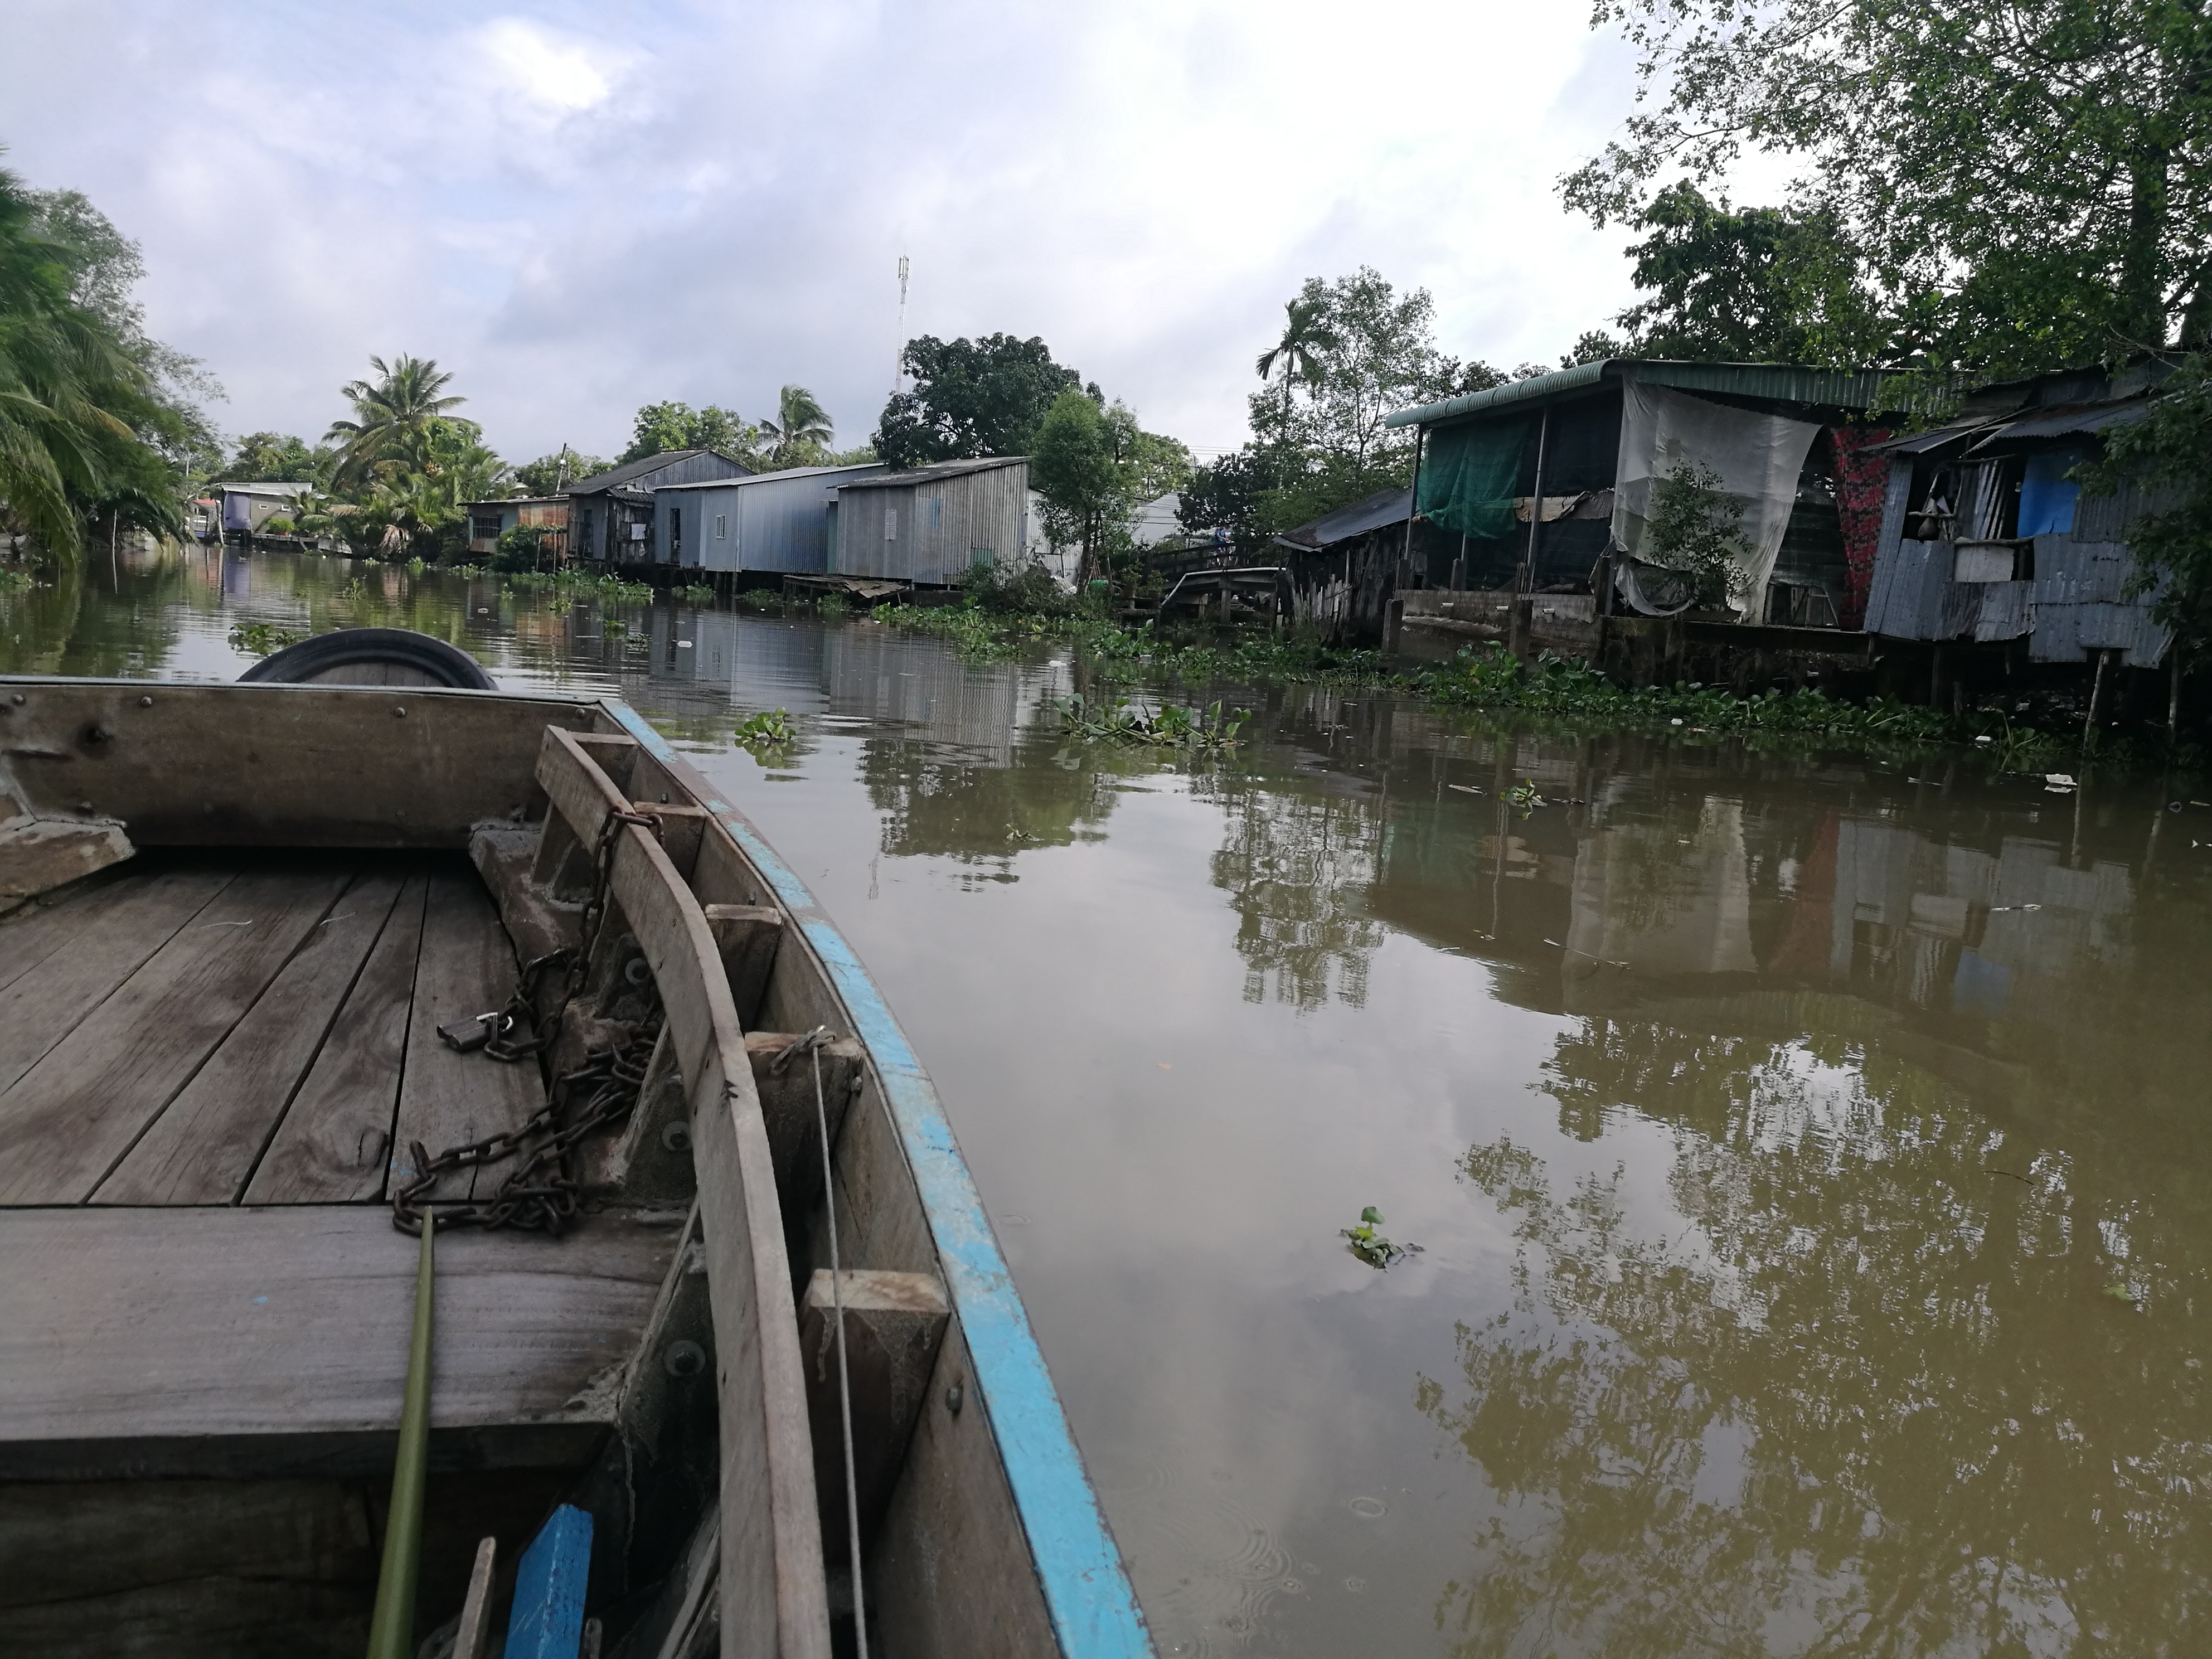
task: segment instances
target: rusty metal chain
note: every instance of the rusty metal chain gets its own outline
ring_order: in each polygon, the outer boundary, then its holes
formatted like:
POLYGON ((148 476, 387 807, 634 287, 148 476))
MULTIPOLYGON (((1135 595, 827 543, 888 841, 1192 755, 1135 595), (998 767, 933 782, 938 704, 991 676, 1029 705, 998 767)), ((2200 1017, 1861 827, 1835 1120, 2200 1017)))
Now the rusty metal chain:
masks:
MULTIPOLYGON (((635 1108, 660 1020, 657 1013, 641 1028, 610 1046, 590 1050, 578 1064, 553 1081, 546 1104, 519 1127, 429 1156, 421 1141, 409 1143, 414 1177, 393 1195, 393 1224, 401 1231, 418 1236, 427 1213, 440 1231, 459 1226, 515 1227, 559 1235, 578 1211, 577 1191, 567 1155, 588 1135, 624 1118, 635 1108), (487 1202, 426 1209, 422 1200, 440 1176, 455 1170, 480 1168, 520 1156, 524 1158, 487 1202), (569 1105, 584 1088, 589 1090, 577 1116, 569 1117, 569 1105)), ((602 822, 592 848, 592 880, 581 916, 579 944, 538 956, 521 969, 516 990, 501 1010, 456 1024, 455 1030, 473 1024, 483 1035, 460 1040, 445 1027, 440 1034, 458 1050, 478 1048, 495 1060, 513 1063, 535 1057, 558 1036, 568 1006, 580 991, 607 913, 614 852, 623 828, 635 824, 661 835, 661 819, 648 812, 614 810, 602 822), (544 1023, 536 1015, 535 997, 541 974, 564 963, 568 970, 559 1006, 544 1023)))
POLYGON ((589 1134, 626 1118, 637 1103, 659 1024, 657 1020, 606 1048, 594 1049, 556 1083, 548 1103, 519 1127, 429 1156, 419 1141, 410 1143, 414 1176, 393 1198, 394 1226, 416 1236, 428 1212, 441 1231, 459 1226, 514 1227, 559 1235, 578 1212, 578 1190, 566 1159, 589 1134), (441 1205, 430 1212, 422 1202, 439 1176, 454 1170, 482 1168, 520 1156, 523 1159, 488 1201, 467 1205, 441 1205))

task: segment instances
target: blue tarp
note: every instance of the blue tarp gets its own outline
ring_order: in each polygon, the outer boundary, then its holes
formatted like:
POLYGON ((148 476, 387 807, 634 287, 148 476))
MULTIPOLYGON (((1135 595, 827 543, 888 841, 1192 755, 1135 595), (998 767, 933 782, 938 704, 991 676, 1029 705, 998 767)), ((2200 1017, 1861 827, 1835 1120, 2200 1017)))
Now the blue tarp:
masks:
POLYGON ((2074 526, 2079 485, 2063 476, 2082 459, 2078 451, 2061 450, 2028 456, 2021 487, 2017 535, 2022 538, 2071 532, 2074 526))

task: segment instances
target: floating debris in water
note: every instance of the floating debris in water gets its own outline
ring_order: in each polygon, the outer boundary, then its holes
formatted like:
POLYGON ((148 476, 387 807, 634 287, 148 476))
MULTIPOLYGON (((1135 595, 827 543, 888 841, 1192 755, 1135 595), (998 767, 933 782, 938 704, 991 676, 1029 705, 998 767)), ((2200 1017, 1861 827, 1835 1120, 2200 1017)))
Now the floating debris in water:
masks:
POLYGON ((1382 1236, 1377 1230, 1384 1219, 1379 1210, 1371 1205, 1362 1210, 1359 1227, 1340 1230, 1340 1235, 1350 1241, 1348 1249, 1358 1260, 1379 1270, 1387 1268, 1410 1254, 1420 1251, 1422 1247, 1413 1243, 1401 1246, 1382 1236))
POLYGON ((2018 904, 1995 906, 1990 908, 1989 914, 1999 914, 2009 912, 2021 912, 2037 911, 2043 908, 2040 903, 2029 902, 2018 904))
POLYGON ((2047 792, 2052 793, 2067 793, 2074 791, 2078 787, 2076 779, 2071 775, 2054 773, 2043 775, 2047 792))

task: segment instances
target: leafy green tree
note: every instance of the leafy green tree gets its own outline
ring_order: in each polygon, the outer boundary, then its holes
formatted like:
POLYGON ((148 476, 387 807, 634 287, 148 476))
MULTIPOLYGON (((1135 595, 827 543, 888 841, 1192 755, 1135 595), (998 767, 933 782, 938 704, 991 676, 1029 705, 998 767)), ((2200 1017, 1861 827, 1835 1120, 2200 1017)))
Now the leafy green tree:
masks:
POLYGON ((643 405, 634 417, 633 440, 616 464, 625 465, 655 454, 688 449, 711 449, 738 460, 751 459, 758 446, 758 429, 733 411, 714 404, 698 410, 678 400, 643 405))
POLYGON ((901 361, 914 380, 913 390, 894 393, 884 406, 873 441, 878 457, 896 470, 937 461, 1029 453, 1047 412, 1061 392, 1081 385, 1078 372, 1055 363, 1046 343, 1038 337, 1024 341, 1002 333, 945 341, 927 335, 907 343, 901 361))
POLYGON ((1188 536, 1204 536, 1217 530, 1224 531, 1241 557, 1255 557, 1264 550, 1273 532, 1270 505, 1290 477, 1302 471, 1294 457, 1287 459, 1278 452, 1249 446, 1197 468, 1178 498, 1177 525, 1188 536))
POLYGON ((836 436, 830 416, 811 392, 793 383, 781 387, 776 418, 760 422, 757 429, 768 447, 767 463, 774 471, 821 464, 836 436))
POLYGON ((559 494, 566 485, 608 470, 611 464, 597 457, 583 454, 564 445, 562 450, 516 467, 514 476, 514 485, 525 495, 549 496, 559 494))
POLYGON ((1662 191, 1631 221, 1647 237, 1629 247, 1634 283, 1650 295, 1621 313, 1617 321, 1631 333, 1638 356, 1721 362, 1778 362, 1841 367, 1886 360, 1893 355, 1893 331, 1836 210, 1824 206, 1800 213, 1770 208, 1730 209, 1682 179, 1662 191))
POLYGON ((117 342, 146 376, 155 411, 134 427, 142 441, 158 452, 168 466, 173 492, 180 499, 221 460, 222 441, 206 411, 208 403, 223 398, 223 390, 199 361, 157 340, 148 331, 143 308, 133 296, 146 271, 142 250, 79 191, 58 190, 33 192, 40 232, 70 252, 72 301, 106 323, 117 342))
POLYGON ((205 481, 210 483, 227 482, 326 482, 334 458, 329 451, 313 449, 297 436, 263 430, 240 437, 231 457, 205 481))
POLYGON ((1047 533, 1056 545, 1081 547, 1076 586, 1082 591, 1115 555, 1127 550, 1129 528, 1142 504, 1180 487, 1190 478, 1189 453, 1178 441, 1142 430, 1133 413, 1118 403, 1104 409, 1087 392, 1070 388, 1055 398, 1037 430, 1030 465, 1030 481, 1044 501, 1047 533))
POLYGON ((95 512, 118 523, 175 534, 182 527, 178 491, 167 457, 150 437, 182 444, 187 437, 173 411, 162 403, 159 384, 112 319, 81 301, 77 284, 97 262, 91 253, 57 234, 42 210, 42 200, 11 173, 0 169, 0 501, 15 523, 65 559, 80 550, 83 520, 95 512))
POLYGON ((348 382, 340 391, 355 410, 354 418, 334 421, 324 439, 339 448, 333 477, 343 485, 361 485, 374 477, 379 470, 402 466, 409 455, 429 443, 449 412, 466 400, 445 392, 453 375, 438 368, 434 360, 420 359, 401 353, 390 362, 374 356, 369 360, 379 378, 348 382))
POLYGON ((1796 224, 1745 228, 1787 240, 1810 227, 1809 246, 1832 236, 1852 254, 1903 338, 1941 362, 1995 374, 2032 373, 2075 362, 2126 358, 2180 337, 2185 346, 2212 343, 2212 12, 2191 0, 1790 0, 1754 9, 1736 0, 1598 0, 1597 21, 1620 25, 1635 49, 1650 102, 1628 118, 1622 137, 1562 182, 1565 200, 1601 223, 1650 211, 1676 178, 1708 185, 1752 151, 1792 158, 1801 167, 1796 224))
POLYGON ((1653 562, 1684 574, 1695 603, 1711 607, 1743 595, 1743 567, 1751 552, 1742 530, 1744 502, 1723 490, 1721 476, 1705 463, 1684 461, 1674 465, 1656 480, 1650 497, 1647 547, 1653 562))
MULTIPOLYGON (((1277 480, 1259 517, 1258 529, 1271 536, 1378 490, 1407 483, 1413 455, 1412 434, 1386 428, 1387 416, 1398 409, 1474 388, 1463 383, 1469 376, 1488 382, 1494 373, 1485 365, 1462 366, 1437 350, 1433 339, 1434 301, 1425 289, 1401 296, 1376 270, 1364 267, 1332 283, 1309 278, 1287 313, 1306 344, 1298 378, 1309 394, 1302 403, 1267 386, 1248 399, 1255 450, 1266 452, 1277 480)), ((1283 345, 1261 358, 1279 368, 1283 345)))

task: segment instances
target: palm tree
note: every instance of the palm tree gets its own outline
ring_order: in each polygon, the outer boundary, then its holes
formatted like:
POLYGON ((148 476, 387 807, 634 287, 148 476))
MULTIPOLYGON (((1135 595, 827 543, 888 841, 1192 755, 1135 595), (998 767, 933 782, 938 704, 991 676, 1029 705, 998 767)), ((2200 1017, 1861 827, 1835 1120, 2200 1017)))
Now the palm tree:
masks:
POLYGON ((771 446, 769 459, 773 468, 786 468, 805 465, 826 450, 834 441, 834 428, 830 416, 810 391, 793 383, 781 387, 777 418, 759 422, 759 431, 771 446))
POLYGON ((1328 325, 1326 304, 1318 299, 1298 298, 1286 302, 1286 324, 1282 336, 1275 346, 1258 356, 1255 367, 1263 381, 1280 368, 1285 420, 1290 417, 1293 383, 1301 380, 1310 382, 1317 373, 1320 357, 1339 346, 1340 337, 1328 325))
POLYGON ((82 254, 41 228, 39 202, 14 173, 0 169, 0 499, 8 514, 51 551, 70 556, 81 548, 82 517, 94 507, 143 527, 173 531, 181 525, 161 458, 140 435, 161 427, 162 417, 151 378, 107 322, 70 297, 82 254))
POLYGON ((354 407, 356 419, 333 422, 323 441, 340 446, 336 479, 357 483, 399 452, 421 450, 449 411, 467 400, 460 396, 440 396, 453 377, 438 369, 434 361, 398 354, 388 366, 380 356, 369 359, 380 379, 374 383, 356 380, 341 389, 354 407))

